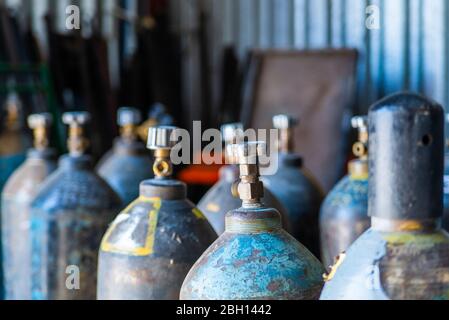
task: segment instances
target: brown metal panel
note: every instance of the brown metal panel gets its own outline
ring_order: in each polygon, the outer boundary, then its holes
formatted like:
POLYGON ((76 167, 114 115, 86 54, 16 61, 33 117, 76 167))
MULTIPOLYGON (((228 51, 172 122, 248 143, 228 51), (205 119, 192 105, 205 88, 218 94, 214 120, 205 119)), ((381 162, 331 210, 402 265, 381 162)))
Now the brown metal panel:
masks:
POLYGON ((242 116, 242 120, 247 127, 272 129, 272 116, 279 113, 285 113, 301 118, 301 124, 295 132, 295 151, 301 154, 304 158, 306 167, 310 170, 320 183, 324 190, 329 191, 340 176, 345 157, 344 146, 345 137, 342 124, 344 115, 352 105, 355 94, 355 79, 357 59, 357 52, 353 50, 281 51, 277 50, 257 50, 252 53, 251 63, 244 90, 242 116))

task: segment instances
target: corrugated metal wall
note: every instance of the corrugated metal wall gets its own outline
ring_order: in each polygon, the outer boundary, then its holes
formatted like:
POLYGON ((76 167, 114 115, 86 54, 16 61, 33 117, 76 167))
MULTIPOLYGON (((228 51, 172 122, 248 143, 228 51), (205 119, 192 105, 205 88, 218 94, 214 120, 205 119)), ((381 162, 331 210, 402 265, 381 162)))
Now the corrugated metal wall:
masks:
MULTIPOLYGON (((188 13, 194 19, 191 8, 198 9, 202 6, 209 13, 210 33, 212 51, 211 67, 217 72, 221 49, 225 45, 234 44, 242 57, 248 48, 281 48, 310 49, 334 47, 355 47, 360 51, 358 108, 362 111, 366 110, 370 103, 389 93, 404 89, 422 92, 436 99, 447 107, 449 103, 449 64, 447 58, 449 54, 449 1, 445 0, 197 0, 173 0, 175 10, 179 11, 177 16, 184 16, 188 13), (378 17, 379 29, 369 29, 365 25, 378 17)), ((192 21, 187 31, 191 32, 196 24, 192 21)), ((212 75, 212 81, 217 82, 217 75, 212 75)))
MULTIPOLYGON (((199 52, 198 15, 201 9, 205 12, 209 27, 210 55, 209 67, 211 71, 212 107, 219 97, 220 61, 223 46, 232 44, 236 46, 241 57, 249 48, 284 48, 305 49, 335 47, 354 47, 360 50, 359 87, 358 108, 363 111, 373 101, 386 94, 403 89, 413 90, 425 93, 447 106, 449 105, 449 46, 449 1, 445 0, 171 0, 173 30, 180 34, 185 55, 183 59, 185 83, 184 98, 186 105, 191 107, 191 119, 201 107, 201 91, 203 87, 198 80, 201 61, 199 52), (366 22, 377 15, 378 8, 379 29, 367 29, 366 22)), ((119 0, 3 0, 8 4, 19 9, 21 14, 31 14, 30 22, 45 44, 43 14, 48 10, 60 18, 61 31, 65 20, 65 6, 71 3, 81 5, 82 16, 87 20, 94 13, 103 15, 102 25, 104 33, 110 41, 111 74, 114 82, 118 78, 117 24, 110 14, 118 4, 119 0)), ((137 0, 126 0, 129 11, 135 10, 137 0)), ((133 48, 132 37, 127 47, 133 48)))

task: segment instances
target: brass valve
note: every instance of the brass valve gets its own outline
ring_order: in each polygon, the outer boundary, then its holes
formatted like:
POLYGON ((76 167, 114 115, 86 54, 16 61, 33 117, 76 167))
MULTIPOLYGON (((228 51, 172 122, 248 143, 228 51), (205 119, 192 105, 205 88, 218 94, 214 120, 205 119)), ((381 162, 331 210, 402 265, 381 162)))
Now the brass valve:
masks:
POLYGON ((225 159, 225 164, 236 164, 237 162, 233 156, 232 145, 236 144, 243 141, 244 128, 242 123, 229 123, 221 126, 222 139, 225 145, 225 153, 224 151, 225 159))
POLYGON ((358 141, 353 146, 352 150, 355 156, 361 159, 367 159, 368 155, 368 120, 367 116, 356 116, 351 119, 352 128, 358 129, 358 141))
POLYGON ((147 148, 154 151, 155 160, 153 166, 153 170, 156 178, 166 178, 171 176, 173 172, 173 167, 170 158, 171 149, 176 145, 177 141, 176 133, 178 129, 177 127, 169 126, 161 126, 157 127, 151 127, 148 131, 148 135, 147 148))
POLYGON ((28 118, 28 125, 33 132, 34 140, 34 149, 41 150, 46 149, 49 145, 49 130, 52 124, 52 115, 49 113, 40 113, 36 114, 31 114, 28 118))
POLYGON ((235 144, 231 147, 234 159, 236 159, 240 170, 240 180, 238 183, 237 188, 233 187, 233 194, 237 192, 242 202, 243 207, 247 206, 260 205, 264 194, 264 189, 263 184, 259 179, 260 174, 259 171, 259 157, 266 155, 266 142, 246 142, 241 144, 235 144))
POLYGON ((6 124, 5 122, 6 127, 10 129, 11 130, 19 128, 20 124, 20 119, 22 111, 22 104, 20 99, 18 95, 14 92, 13 92, 9 94, 8 95, 5 102, 4 108, 6 111, 6 124))
POLYGON ((137 139, 138 135, 138 126, 142 119, 140 111, 134 108, 130 107, 123 107, 118 109, 117 118, 117 122, 120 127, 120 131, 121 135, 124 139, 133 141, 137 139))
POLYGON ((289 153, 293 151, 294 147, 293 131, 294 127, 299 124, 299 120, 295 117, 284 114, 274 115, 273 119, 273 127, 279 130, 279 134, 278 151, 285 153, 289 153))
POLYGON ((83 154, 89 146, 89 141, 84 135, 84 129, 86 124, 90 121, 91 117, 88 112, 65 112, 62 117, 63 123, 69 126, 69 130, 67 143, 68 145, 69 153, 74 156, 79 156, 83 154))

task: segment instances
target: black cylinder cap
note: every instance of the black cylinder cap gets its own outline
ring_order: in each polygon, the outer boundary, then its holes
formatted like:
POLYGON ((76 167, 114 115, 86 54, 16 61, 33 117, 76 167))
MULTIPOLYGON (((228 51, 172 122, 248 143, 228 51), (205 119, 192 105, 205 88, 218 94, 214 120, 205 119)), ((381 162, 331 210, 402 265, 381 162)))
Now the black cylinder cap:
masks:
POLYGON ((398 93, 387 97, 372 106, 369 113, 369 148, 370 152, 369 165, 369 195, 368 214, 373 217, 388 219, 414 219, 421 220, 438 218, 442 215, 444 144, 444 111, 441 105, 420 95, 409 93, 398 93))

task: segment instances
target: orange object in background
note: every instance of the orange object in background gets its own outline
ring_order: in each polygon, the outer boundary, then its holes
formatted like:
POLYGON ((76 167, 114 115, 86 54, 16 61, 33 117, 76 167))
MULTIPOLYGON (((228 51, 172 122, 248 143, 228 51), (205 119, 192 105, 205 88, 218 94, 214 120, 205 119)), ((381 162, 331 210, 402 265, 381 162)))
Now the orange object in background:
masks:
POLYGON ((200 185, 211 186, 215 184, 219 179, 219 171, 223 164, 215 164, 207 165, 203 163, 201 164, 193 164, 180 171, 178 175, 178 179, 189 185, 200 185))

